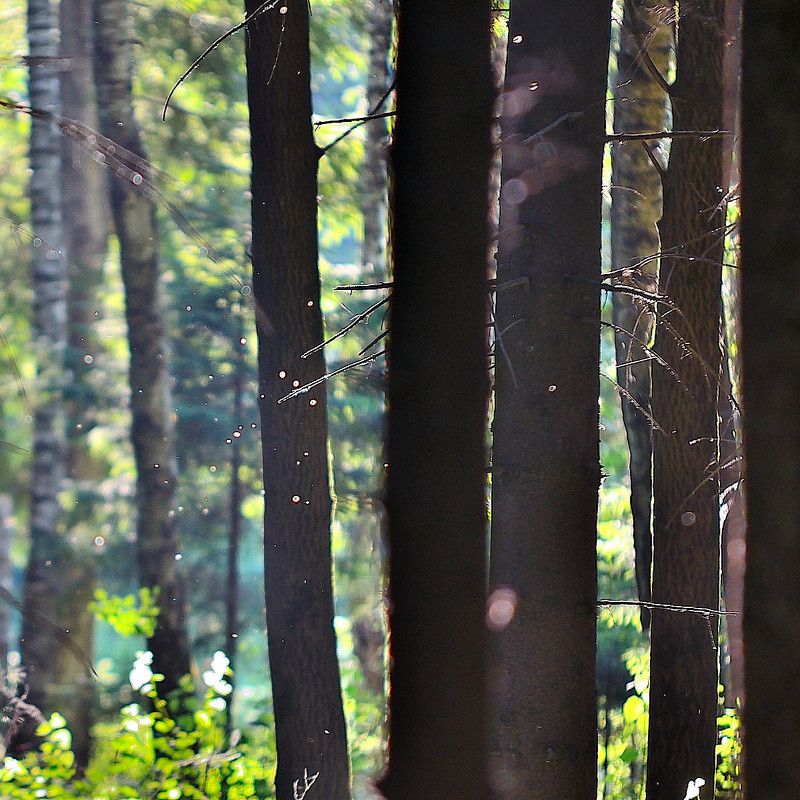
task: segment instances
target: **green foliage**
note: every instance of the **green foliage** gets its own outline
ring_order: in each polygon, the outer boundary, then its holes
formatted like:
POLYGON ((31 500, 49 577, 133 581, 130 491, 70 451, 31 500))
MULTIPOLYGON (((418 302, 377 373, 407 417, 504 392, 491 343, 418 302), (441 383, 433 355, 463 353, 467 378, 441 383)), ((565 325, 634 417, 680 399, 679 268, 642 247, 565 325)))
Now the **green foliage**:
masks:
POLYGON ((0 770, 0 794, 9 800, 29 800, 70 798, 86 800, 123 800, 127 798, 151 798, 159 800, 199 799, 220 796, 224 782, 229 800, 272 797, 274 747, 268 725, 264 724, 245 735, 235 731, 228 742, 225 733, 226 696, 229 692, 227 660, 220 652, 204 677, 208 689, 202 702, 196 701, 190 713, 186 713, 186 701, 176 704, 158 697, 154 687, 160 677, 149 670, 149 653, 139 654, 131 674, 131 684, 143 694, 142 703, 133 703, 123 708, 114 723, 97 725, 94 756, 82 777, 76 773, 70 734, 61 715, 55 714, 37 730, 44 740, 39 751, 29 753, 21 760, 6 758, 0 770), (185 710, 180 717, 174 714, 173 705, 180 705, 185 710))
POLYGON ((741 759, 742 751, 741 722, 738 712, 734 709, 727 708, 718 718, 717 769, 715 779, 716 784, 715 797, 719 800, 740 800, 743 796, 741 777, 741 759))
MULTIPOLYGON (((619 709, 605 708, 599 719, 600 741, 598 750, 600 783, 599 790, 607 800, 626 800, 643 796, 649 720, 649 653, 641 646, 631 650, 624 655, 625 664, 632 678, 628 688, 630 692, 619 709)), ((741 757, 742 749, 740 716, 736 710, 722 708, 717 721, 718 730, 716 784, 714 795, 718 800, 740 800, 743 796, 741 778, 741 757)))
POLYGON ((154 634, 158 613, 157 603, 159 588, 151 589, 144 587, 139 589, 138 596, 131 594, 123 597, 111 596, 103 589, 96 589, 95 594, 95 600, 89 605, 89 609, 97 618, 110 624, 120 635, 127 636, 141 635, 149 638, 154 634))

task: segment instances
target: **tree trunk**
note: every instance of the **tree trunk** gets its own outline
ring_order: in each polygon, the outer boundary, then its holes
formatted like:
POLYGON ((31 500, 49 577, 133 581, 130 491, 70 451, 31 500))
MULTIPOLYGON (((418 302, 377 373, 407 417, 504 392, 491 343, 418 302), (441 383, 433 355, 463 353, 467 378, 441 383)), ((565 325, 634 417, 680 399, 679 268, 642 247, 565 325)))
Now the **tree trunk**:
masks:
MULTIPOLYGON (((387 184, 386 161, 388 142, 388 125, 385 117, 366 123, 365 146, 361 187, 361 205, 363 220, 362 264, 366 273, 378 278, 385 274, 386 249, 386 188, 387 184)), ((392 0, 370 0, 368 5, 369 63, 369 72, 367 84, 367 105, 369 111, 385 112, 390 104, 385 97, 389 87, 389 56, 391 40, 392 12, 392 0)))
MULTIPOLYGON (((309 47, 309 10, 305 2, 293 2, 284 15, 272 11, 259 16, 248 26, 247 59, 252 158, 253 284, 259 341, 259 384, 265 500, 265 594, 269 653, 277 742, 276 799, 291 800, 317 774, 313 792, 326 800, 349 798, 349 767, 333 619, 330 526, 331 505, 327 440, 327 405, 325 385, 280 404, 279 399, 326 372, 320 352, 303 359, 302 354, 323 341, 317 245, 317 165, 320 154, 312 136, 309 47)), ((261 6, 260 0, 247 0, 246 9, 250 14, 261 6)))
MULTIPOLYGON (((25 578, 24 601, 26 610, 53 620, 57 619, 58 593, 63 566, 70 560, 58 528, 63 514, 58 497, 63 485, 65 452, 63 403, 64 359, 67 333, 66 264, 62 238, 60 163, 61 139, 57 124, 46 116, 33 115, 30 148, 31 180, 30 187, 32 226, 36 237, 32 257, 33 321, 38 377, 34 398, 36 405, 34 414, 30 548, 25 578)), ((61 111, 57 70, 58 41, 56 11, 48 0, 31 0, 28 9, 30 100, 33 109, 52 114, 61 111)), ((52 633, 29 615, 24 617, 20 647, 30 703, 46 709, 55 669, 55 657, 58 647, 52 633)))
POLYGON ((494 633, 490 682, 493 699, 493 779, 498 796, 511 799, 562 798, 595 800, 597 768, 595 680, 596 574, 596 524, 600 474, 598 433, 601 203, 604 115, 611 13, 611 2, 538 2, 512 1, 503 114, 503 164, 496 311, 496 375, 492 491, 492 528, 489 623, 494 633))
MULTIPOLYGON (((652 535, 651 528, 652 472, 652 449, 650 411, 650 356, 646 347, 652 345, 653 315, 642 301, 622 292, 614 292, 612 296, 617 365, 616 379, 625 392, 620 397, 629 450, 631 498, 638 598, 647 603, 651 598, 652 535)), ((661 216, 661 178, 651 159, 659 159, 658 141, 648 142, 619 142, 612 146, 611 215, 611 248, 612 270, 632 270, 616 279, 614 283, 653 290, 657 284, 660 245, 657 224, 661 216)), ((666 74, 672 47, 672 31, 668 21, 663 18, 663 0, 638 0, 625 6, 613 88, 615 133, 632 133, 663 130, 666 125, 667 97, 645 66, 644 51, 662 74, 666 74)), ((641 607, 642 628, 649 628, 650 610, 641 607)))
MULTIPOLYGON (((67 426, 67 484, 75 493, 77 501, 66 517, 70 529, 69 544, 72 556, 62 575, 60 624, 71 631, 74 640, 90 658, 93 646, 93 616, 88 609, 96 584, 96 568, 94 558, 97 515, 95 485, 102 477, 104 465, 96 463, 90 453, 87 437, 96 424, 97 413, 96 396, 92 381, 93 365, 101 345, 94 330, 98 320, 98 294, 101 287, 108 232, 105 173, 79 141, 62 136, 62 170, 64 235, 71 266, 69 273, 67 369, 73 382, 66 404, 67 426)), ((90 0, 60 0, 61 57, 68 60, 60 75, 64 117, 97 128, 92 69, 92 16, 90 0)), ((83 769, 88 762, 94 697, 94 684, 84 667, 68 653, 57 661, 57 708, 67 718, 78 768, 83 769)))
POLYGON ((466 800, 488 797, 485 694, 486 460, 485 433, 488 384, 486 357, 488 197, 491 121, 490 2, 431 3, 401 0, 398 19, 397 114, 392 156, 393 194, 392 240, 394 268, 388 398, 388 511, 391 665, 389 766, 379 788, 391 800, 425 796, 466 800))
POLYGON ((800 796, 800 780, 794 736, 800 725, 800 694, 797 690, 800 659, 800 617, 797 600, 800 579, 800 369, 797 333, 800 323, 800 252, 797 247, 797 233, 800 228, 800 63, 797 58, 800 41, 800 6, 791 0, 745 1, 743 18, 742 151, 742 339, 748 527, 744 622, 746 703, 745 708, 747 797, 751 800, 791 800, 800 796))
POLYGON ((137 470, 137 558, 141 585, 158 590, 159 613, 156 630, 147 643, 154 656, 154 670, 165 675, 158 689, 165 694, 178 688, 180 678, 190 672, 190 656, 183 591, 177 570, 176 556, 180 553, 178 534, 172 515, 176 470, 172 449, 173 427, 169 383, 167 338, 161 302, 156 209, 153 193, 147 188, 148 168, 133 110, 131 90, 133 31, 127 0, 94 0, 95 34, 95 71, 101 132, 115 143, 114 179, 110 183, 110 204, 120 248, 130 351, 129 379, 131 388, 132 438, 137 470))
MULTIPOLYGON (((10 557, 13 527, 13 500, 10 494, 1 493, 0 498, 0 588, 9 594, 13 594, 13 581, 12 566, 10 557)), ((7 679, 8 657, 11 646, 11 607, 6 601, 0 601, 0 690, 7 688, 8 684, 7 679)))
MULTIPOLYGON (((226 722, 226 732, 229 736, 233 728, 233 702, 234 702, 239 630, 239 563, 242 532, 242 509, 243 492, 241 471, 242 465, 242 443, 241 436, 233 436, 231 440, 231 480, 229 494, 229 523, 227 557, 227 578, 225 588, 225 652, 229 660, 229 666, 233 674, 228 680, 233 688, 227 699, 226 722)), ((243 394, 245 378, 245 350, 244 325, 240 324, 237 340, 233 345, 234 350, 232 362, 233 401, 231 409, 234 421, 243 417, 243 394)))
MULTIPOLYGON (((676 138, 672 143, 668 169, 663 180, 664 208, 660 229, 662 247, 660 290, 671 302, 659 304, 655 349, 674 372, 660 367, 653 372, 653 415, 662 429, 654 438, 654 538, 653 601, 658 603, 718 610, 720 579, 717 400, 720 374, 720 292, 724 215, 722 211, 722 149, 720 136, 703 139, 676 138)), ((652 616, 650 711, 647 782, 647 800, 683 798, 689 782, 702 777, 709 793, 714 791, 718 668, 718 619, 715 615, 655 609, 652 616)), ((687 10, 678 23, 676 79, 671 89, 674 130, 711 130, 720 128, 722 117, 723 0, 702 0, 687 10)))

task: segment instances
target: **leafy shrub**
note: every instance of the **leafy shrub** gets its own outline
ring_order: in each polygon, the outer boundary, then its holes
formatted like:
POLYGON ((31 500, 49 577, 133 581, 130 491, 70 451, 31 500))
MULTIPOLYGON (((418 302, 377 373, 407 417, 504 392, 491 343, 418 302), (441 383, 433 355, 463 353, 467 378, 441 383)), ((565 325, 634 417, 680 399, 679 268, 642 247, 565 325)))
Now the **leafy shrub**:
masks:
MULTIPOLYGON (((227 738, 225 732, 226 696, 232 687, 226 682, 227 660, 222 653, 216 654, 210 670, 202 676, 208 688, 203 701, 187 701, 185 693, 179 703, 158 697, 155 686, 161 677, 150 670, 151 653, 139 653, 130 675, 131 684, 142 696, 142 702, 125 706, 115 722, 95 726, 95 752, 84 775, 76 774, 70 734, 61 715, 55 713, 37 731, 44 740, 38 752, 27 753, 22 760, 6 758, 0 770, 0 796, 9 800, 34 800, 71 798, 85 800, 126 800, 132 798, 167 800, 219 798, 225 794, 229 800, 246 800, 272 797, 274 752, 269 721, 264 720, 245 736, 236 730, 227 738)), ((181 691, 188 694, 192 688, 188 679, 181 691)))

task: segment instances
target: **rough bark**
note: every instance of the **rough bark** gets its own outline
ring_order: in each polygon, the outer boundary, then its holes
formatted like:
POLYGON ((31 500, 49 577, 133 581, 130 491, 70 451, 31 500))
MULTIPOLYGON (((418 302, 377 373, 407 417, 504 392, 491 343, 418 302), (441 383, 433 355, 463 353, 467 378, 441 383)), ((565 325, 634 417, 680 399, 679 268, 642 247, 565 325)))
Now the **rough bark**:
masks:
POLYGON ((127 0, 94 0, 95 38, 95 75, 101 132, 129 154, 116 153, 125 163, 116 163, 110 183, 110 204, 120 250, 130 353, 129 376, 130 387, 131 433, 137 471, 136 497, 137 519, 137 559, 141 585, 158 590, 159 615, 155 632, 147 643, 154 656, 154 670, 165 675, 159 690, 166 694, 178 687, 180 678, 191 670, 183 591, 177 569, 176 555, 180 552, 178 533, 171 514, 176 473, 172 447, 173 428, 168 366, 168 346, 160 293, 159 239, 155 199, 147 187, 148 167, 133 109, 131 89, 133 58, 133 31, 127 0))
MULTIPOLYGON (((643 301, 622 292, 614 292, 612 296, 617 366, 616 380, 623 389, 621 404, 629 451, 630 496, 639 601, 651 600, 652 535, 651 526, 652 474, 652 449, 650 411, 650 356, 646 347, 652 344, 654 316, 643 301)), ((661 216, 661 178, 651 159, 659 159, 659 141, 649 142, 622 142, 612 145, 611 214, 611 248, 612 270, 632 270, 615 279, 615 283, 653 290, 657 284, 660 245, 657 224, 661 216)), ((638 0, 625 6, 613 88, 615 133, 632 133, 663 130, 666 126, 667 97, 645 65, 644 52, 662 74, 666 74, 672 46, 672 29, 665 15, 662 0, 638 0)), ((649 608, 641 607, 642 628, 649 628, 649 608)))
POLYGON ((745 1, 743 17, 742 123, 742 337, 747 504, 749 517, 744 617, 746 702, 745 719, 747 757, 745 765, 747 796, 751 800, 789 800, 800 796, 800 781, 794 737, 800 723, 800 694, 797 690, 800 659, 800 618, 797 599, 800 582, 800 429, 800 355, 796 336, 800 323, 800 252, 797 247, 797 232, 800 228, 800 60, 800 7, 790 0, 745 1))
POLYGON ((386 508, 388 512, 391 665, 389 763, 379 788, 391 800, 425 796, 465 800, 487 798, 485 665, 486 471, 485 427, 488 380, 486 359, 488 194, 492 97, 489 30, 491 4, 483 0, 431 4, 421 0, 402 0, 399 10, 396 84, 397 116, 391 156, 393 181, 392 234, 394 274, 389 362, 386 508))
MULTIPOLYGON (((366 123, 365 146, 361 187, 361 206, 363 221, 362 264, 367 273, 377 277, 384 275, 386 256, 386 189, 387 185, 386 162, 388 142, 388 123, 384 117, 366 123)), ((389 57, 392 20, 392 0, 370 0, 368 5, 369 67, 367 86, 367 105, 370 112, 377 110, 380 114, 388 109, 389 103, 384 97, 389 89, 389 57)))
MULTIPOLYGON (((328 466, 326 385, 285 402, 277 402, 296 388, 320 377, 326 369, 320 352, 303 359, 301 355, 321 342, 323 337, 317 243, 317 165, 320 154, 312 136, 309 52, 309 9, 303 1, 288 4, 286 13, 267 12, 248 25, 247 60, 252 159, 253 285, 259 344, 259 384, 265 500, 264 534, 266 614, 277 745, 276 793, 278 800, 292 800, 295 781, 302 791, 305 776, 317 776, 312 792, 326 800, 342 800, 349 796, 349 768, 333 619, 330 526, 331 504, 328 466)), ((261 6, 260 0, 247 0, 246 9, 249 14, 261 6)))
POLYGON ((611 2, 512 2, 503 111, 503 160, 497 292, 496 373, 493 461, 490 622, 495 630, 489 683, 493 694, 493 780, 496 794, 504 798, 596 798, 597 762, 595 682, 596 522, 600 475, 598 434, 601 192, 605 99, 611 12, 611 2))
MULTIPOLYGON (((670 301, 659 305, 655 349, 676 374, 662 367, 653 371, 653 415, 663 430, 654 435, 654 521, 653 602, 710 609, 719 609, 720 576, 717 403, 720 369, 720 289, 724 215, 722 209, 722 147, 720 137, 704 139, 677 138, 672 142, 669 165, 663 181, 664 209, 660 227, 662 253, 659 289, 670 301)), ((650 712, 647 784, 647 800, 683 797, 689 782, 702 777, 709 791, 714 784, 718 671, 718 618, 714 615, 654 609, 652 618, 650 712)), ((671 92, 675 130, 711 130, 720 128, 722 117, 723 0, 706 0, 693 4, 678 21, 676 77, 671 92)))
MULTIPOLYGON (((31 123, 30 157, 31 171, 30 191, 32 226, 35 236, 31 265, 33 299, 33 331, 38 373, 35 398, 31 491, 30 549, 25 577, 24 602, 26 609, 52 620, 57 619, 57 597, 61 571, 68 558, 58 532, 62 514, 59 497, 64 477, 64 420, 63 403, 64 355, 67 334, 66 265, 62 236, 60 167, 61 137, 56 123, 45 116, 33 115, 31 123)), ((33 108, 53 114, 60 112, 59 82, 56 69, 58 49, 57 18, 50 0, 31 0, 28 10, 30 101, 33 108)), ((29 703, 45 708, 55 667, 54 655, 58 648, 52 634, 29 615, 24 618, 20 647, 28 688, 29 703)))

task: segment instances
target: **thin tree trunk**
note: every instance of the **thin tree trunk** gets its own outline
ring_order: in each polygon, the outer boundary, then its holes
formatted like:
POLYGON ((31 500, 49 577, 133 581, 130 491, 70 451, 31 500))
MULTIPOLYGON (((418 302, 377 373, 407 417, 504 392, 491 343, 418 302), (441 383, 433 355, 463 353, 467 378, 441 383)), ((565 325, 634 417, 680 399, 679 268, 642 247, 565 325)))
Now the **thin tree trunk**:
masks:
POLYGON ((137 558, 141 585, 158 590, 159 613, 156 630, 147 643, 154 656, 154 670, 165 676, 158 689, 166 694, 179 687, 180 678, 190 672, 190 655, 183 590, 177 570, 176 556, 181 550, 172 512, 176 471, 173 453, 173 427, 169 383, 167 338, 160 294, 159 240, 154 199, 146 187, 147 164, 133 110, 131 90, 133 31, 127 0, 94 0, 95 36, 95 71, 101 132, 131 154, 128 168, 114 169, 114 179, 110 181, 110 204, 120 248, 130 351, 129 381, 131 390, 132 438, 137 470, 137 558))
MULTIPOLYGON (((229 681, 235 690, 236 667, 239 631, 239 558, 242 528, 242 517, 241 506, 243 497, 241 475, 242 457, 241 436, 233 436, 231 442, 231 479, 229 499, 229 532, 227 556, 227 579, 225 587, 225 595, 226 621, 225 650, 233 676, 229 681)), ((243 414, 244 351, 241 335, 234 345, 233 374, 233 403, 232 410, 234 420, 241 419, 243 414)), ((227 696, 226 733, 230 735, 232 728, 234 691, 227 696)))
POLYGON ((393 194, 392 240, 394 269, 388 398, 388 510, 391 666, 389 764, 379 789, 391 800, 425 796, 464 800, 488 798, 485 689, 486 463, 485 433, 488 381, 486 361, 488 194, 491 130, 490 2, 475 0, 455 4, 402 0, 398 16, 397 114, 392 156, 393 194))
MULTIPOLYGON (((11 496, 7 494, 0 494, 0 589, 13 595, 12 568, 10 557, 13 525, 13 501, 11 496)), ((0 602, 0 690, 7 688, 7 677, 8 657, 11 644, 11 606, 6 602, 0 602)))
MULTIPOLYGON (((34 400, 33 460, 31 470, 31 511, 30 548, 25 579, 24 602, 26 610, 56 620, 61 569, 68 560, 63 541, 59 540, 59 525, 62 514, 59 497, 63 482, 65 449, 63 400, 64 360, 67 333, 66 264, 62 238, 60 165, 61 137, 55 121, 35 114, 31 121, 30 162, 32 171, 30 188, 32 225, 36 237, 32 254, 33 330, 38 376, 34 400)), ((55 9, 48 0, 30 0, 28 11, 30 102, 33 109, 56 114, 60 111, 59 83, 57 71, 58 39, 55 9)), ((24 616, 20 646, 30 704, 46 709, 55 667, 55 654, 58 648, 52 633, 37 623, 34 616, 24 616)))
MULTIPOLYGON (((362 265, 367 272, 377 278, 385 274, 386 249, 386 191, 387 183, 386 162, 388 143, 388 125, 385 117, 370 121, 366 126, 365 151, 362 172, 361 195, 361 205, 363 220, 362 265)), ((390 104, 386 95, 389 90, 389 59, 392 18, 392 0, 368 0, 369 70, 367 88, 367 105, 369 111, 385 112, 390 104)))
MULTIPOLYGON (((653 599, 655 603, 719 609, 720 576, 717 402, 720 372, 720 293, 723 238, 721 138, 703 140, 680 138, 672 142, 668 169, 664 177, 664 209, 660 227, 662 250, 660 290, 671 303, 659 303, 655 350, 674 371, 653 369, 653 415, 662 429, 654 438, 654 534, 653 599)), ((684 613, 655 609, 652 617, 650 711, 647 781, 647 800, 666 800, 684 796, 689 782, 702 777, 707 787, 714 786, 718 671, 718 619, 714 614, 684 613)), ((692 5, 679 20, 677 39, 677 73, 671 91, 674 130, 714 130, 722 123, 723 0, 705 0, 692 5)))
POLYGON ((597 777, 597 724, 595 695, 596 529, 600 476, 598 432, 601 204, 604 115, 611 14, 611 2, 520 2, 512 2, 503 111, 503 165, 496 309, 496 375, 492 487, 492 519, 489 621, 494 631, 490 681, 494 707, 493 727, 494 781, 498 796, 515 800, 563 798, 595 800, 597 777))
MULTIPOLYGON (((626 392, 620 397, 629 450, 631 498, 638 598, 647 603, 651 598, 652 533, 651 528, 652 472, 652 451, 650 411, 650 357, 646 346, 652 345, 653 315, 642 301, 622 292, 614 292, 612 296, 617 365, 617 381, 626 392)), ((657 284, 660 245, 657 224, 661 216, 661 177, 651 159, 658 159, 658 142, 619 142, 612 146, 611 258, 613 270, 632 270, 616 279, 614 283, 653 290, 657 284)), ((672 46, 672 28, 664 14, 662 0, 638 0, 625 6, 613 88, 615 134, 664 130, 666 123, 668 98, 645 66, 645 52, 662 74, 666 74, 672 46)), ((650 610, 641 607, 642 628, 649 628, 650 610)))
POLYGON ((797 333, 800 328, 800 252, 796 244, 800 222, 800 65, 797 55, 800 44, 800 6, 792 0, 745 0, 743 18, 742 116, 742 338, 748 526, 744 621, 746 702, 745 709, 746 762, 745 775, 748 800, 794 800, 800 796, 800 772, 797 768, 796 732, 800 727, 800 693, 797 689, 800 660, 800 617, 797 600, 800 581, 800 360, 797 333))
MULTIPOLYGON (((291 800, 316 775, 313 792, 326 800, 345 800, 350 794, 349 765, 333 619, 330 525, 331 507, 327 439, 327 402, 325 385, 280 404, 279 399, 326 372, 320 352, 303 359, 302 355, 323 340, 317 243, 317 167, 320 154, 312 136, 309 45, 309 8, 303 0, 294 0, 281 15, 274 10, 258 16, 248 27, 247 60, 252 159, 253 283, 259 342, 259 384, 265 500, 264 534, 266 614, 277 745, 276 799, 291 800)), ((262 5, 260 0, 247 0, 246 11, 251 14, 262 5)))

